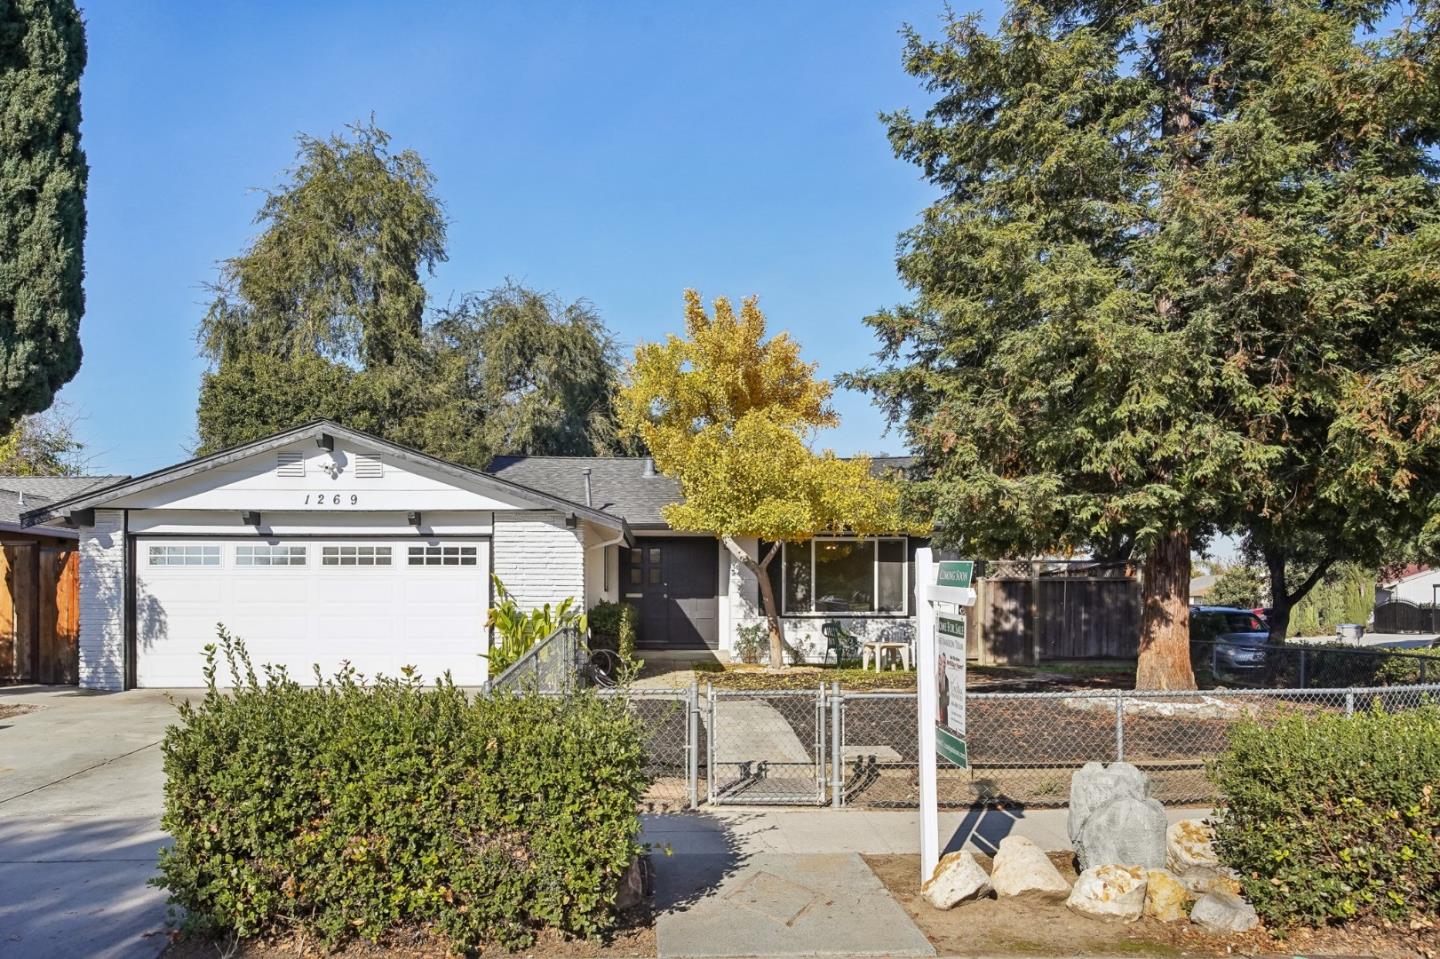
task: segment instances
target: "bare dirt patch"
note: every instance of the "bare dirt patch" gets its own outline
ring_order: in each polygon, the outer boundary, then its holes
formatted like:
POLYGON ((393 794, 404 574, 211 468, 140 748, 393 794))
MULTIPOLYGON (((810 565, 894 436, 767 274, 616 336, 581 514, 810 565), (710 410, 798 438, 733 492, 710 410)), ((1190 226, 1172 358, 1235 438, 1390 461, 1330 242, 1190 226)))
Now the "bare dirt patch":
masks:
POLYGON ((11 718, 31 712, 36 708, 30 705, 6 705, 0 704, 0 720, 11 718))
MULTIPOLYGON (((1170 957, 1327 955, 1379 959, 1430 959, 1437 954, 1426 940, 1434 935, 1434 929, 1416 931, 1375 927, 1298 930, 1282 941, 1261 930, 1233 937, 1216 938, 1187 923, 1164 924, 1147 918, 1132 924, 1111 924, 1081 917, 1059 904, 1039 904, 994 898, 963 904, 947 912, 934 909, 920 898, 918 884, 919 859, 911 854, 862 857, 941 955, 961 957, 998 956, 1103 956, 1170 957)), ((1050 857, 1067 879, 1073 881, 1076 874, 1069 853, 1053 853, 1050 857)), ((989 871, 989 857, 976 855, 976 859, 989 871)))
MULTIPOLYGON (((424 928, 393 935, 383 943, 353 942, 335 951, 326 950, 322 944, 296 936, 280 938, 256 938, 233 944, 228 941, 197 937, 178 937, 162 954, 162 959, 216 959, 222 955, 236 959, 291 959, 323 956, 338 959, 429 959, 455 956, 444 940, 424 928)), ((512 952, 495 947, 487 947, 480 951, 483 956, 535 957, 539 959, 630 959, 655 956, 657 952, 652 913, 646 908, 625 914, 618 929, 603 941, 576 940, 552 933, 541 933, 532 947, 512 952)))

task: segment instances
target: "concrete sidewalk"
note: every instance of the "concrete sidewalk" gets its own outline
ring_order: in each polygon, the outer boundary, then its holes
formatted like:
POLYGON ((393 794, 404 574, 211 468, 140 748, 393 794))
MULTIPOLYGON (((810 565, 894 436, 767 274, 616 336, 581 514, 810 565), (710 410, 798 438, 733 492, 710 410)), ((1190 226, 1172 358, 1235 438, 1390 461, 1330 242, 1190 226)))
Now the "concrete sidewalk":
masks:
MULTIPOLYGON (((643 840, 651 845, 656 870, 657 946, 660 957, 783 956, 933 956, 934 949, 861 858, 862 854, 919 854, 919 818, 916 812, 812 808, 758 809, 719 808, 702 812, 643 816, 643 840)), ((961 848, 992 855, 1001 838, 1022 834, 1050 852, 1069 849, 1065 809, 978 809, 942 813, 940 825, 947 851, 961 848)), ((1166 810, 1171 821, 1209 814, 1205 808, 1166 810)))
MULTIPOLYGON (((719 807, 696 812, 642 816, 644 841, 670 848, 672 855, 734 853, 740 855, 777 854, 919 854, 919 815, 917 811, 813 808, 751 808, 719 807)), ((946 852, 964 848, 992 856, 1000 840, 1011 834, 1025 836, 1049 852, 1070 849, 1067 831, 1068 809, 1015 809, 988 808, 941 812, 939 821, 946 852)), ((1208 816, 1210 807, 1166 807, 1170 821, 1208 816)))

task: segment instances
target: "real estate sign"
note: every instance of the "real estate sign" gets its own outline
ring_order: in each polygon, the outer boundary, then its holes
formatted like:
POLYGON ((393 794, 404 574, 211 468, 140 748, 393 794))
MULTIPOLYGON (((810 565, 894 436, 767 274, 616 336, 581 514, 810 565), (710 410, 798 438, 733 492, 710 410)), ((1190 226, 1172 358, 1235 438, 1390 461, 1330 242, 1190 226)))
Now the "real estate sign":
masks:
POLYGON ((941 845, 939 833, 937 775, 940 759, 962 766, 968 766, 966 735, 966 607, 974 607, 977 597, 973 587, 974 561, 937 561, 930 546, 916 550, 915 566, 916 632, 919 674, 916 700, 921 849, 921 881, 929 879, 937 865, 941 845))
POLYGON ((972 587, 974 568, 974 560, 959 560, 957 561, 941 561, 937 563, 936 585, 949 587, 968 588, 972 587))
POLYGON ((962 616, 936 614, 935 622, 936 669, 935 674, 937 686, 936 752, 950 762, 963 767, 968 765, 966 737, 966 619, 962 616))

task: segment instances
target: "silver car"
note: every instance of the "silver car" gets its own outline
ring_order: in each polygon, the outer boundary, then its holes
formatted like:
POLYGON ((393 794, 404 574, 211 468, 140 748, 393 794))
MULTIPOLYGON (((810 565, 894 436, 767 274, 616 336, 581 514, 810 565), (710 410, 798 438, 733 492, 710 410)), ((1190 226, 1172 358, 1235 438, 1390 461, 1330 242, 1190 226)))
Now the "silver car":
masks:
POLYGON ((1209 664, 1216 675, 1245 675, 1264 669, 1269 638, 1269 625, 1251 610, 1234 607, 1197 606, 1190 608, 1190 635, 1192 660, 1196 665, 1209 664))

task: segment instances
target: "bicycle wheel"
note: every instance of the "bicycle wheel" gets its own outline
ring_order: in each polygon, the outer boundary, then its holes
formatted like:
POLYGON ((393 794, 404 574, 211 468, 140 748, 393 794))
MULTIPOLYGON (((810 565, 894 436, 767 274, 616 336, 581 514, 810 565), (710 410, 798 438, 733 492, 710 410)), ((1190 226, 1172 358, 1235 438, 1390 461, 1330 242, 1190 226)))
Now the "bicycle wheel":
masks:
POLYGON ((621 667, 621 660, 615 652, 605 649, 599 649, 591 651, 588 664, 590 675, 597 686, 612 687, 618 683, 621 667))

